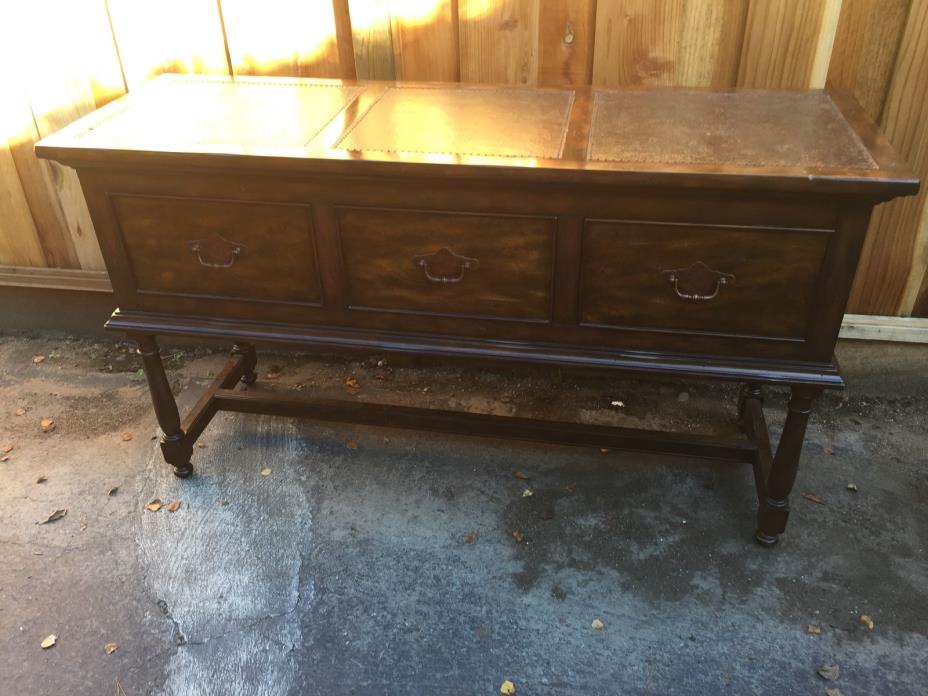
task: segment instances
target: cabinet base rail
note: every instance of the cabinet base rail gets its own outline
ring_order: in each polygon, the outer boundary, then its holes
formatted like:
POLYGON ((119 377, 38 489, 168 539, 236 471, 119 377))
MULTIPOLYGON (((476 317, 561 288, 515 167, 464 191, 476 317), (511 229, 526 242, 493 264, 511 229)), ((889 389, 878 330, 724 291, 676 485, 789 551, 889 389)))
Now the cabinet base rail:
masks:
POLYGON ((738 422, 746 438, 733 438, 543 420, 343 400, 317 399, 259 389, 238 390, 238 383, 251 387, 256 381, 257 356, 251 343, 235 343, 230 358, 182 421, 153 335, 131 335, 139 347, 156 415, 163 434, 161 440, 162 455, 178 477, 187 479, 193 472, 191 458, 196 441, 218 411, 298 417, 321 421, 438 432, 493 438, 503 438, 560 445, 602 448, 752 464, 758 500, 757 526, 754 538, 762 546, 773 546, 785 530, 790 510, 788 497, 794 482, 811 405, 823 388, 806 385, 793 385, 784 429, 775 453, 771 447, 763 409, 763 393, 759 383, 742 384, 738 407, 738 422))

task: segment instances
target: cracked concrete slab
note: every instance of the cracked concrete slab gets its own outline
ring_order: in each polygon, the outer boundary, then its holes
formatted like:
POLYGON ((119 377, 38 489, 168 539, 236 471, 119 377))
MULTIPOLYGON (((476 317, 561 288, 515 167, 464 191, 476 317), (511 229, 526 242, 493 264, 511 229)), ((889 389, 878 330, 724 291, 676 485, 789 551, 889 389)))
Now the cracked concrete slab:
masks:
MULTIPOLYGON (((755 502, 748 468, 675 459, 226 414, 212 422, 194 456, 196 477, 180 482, 160 460, 148 398, 127 345, 53 338, 0 338, 0 441, 16 445, 0 470, 0 694, 174 694, 496 694, 504 678, 515 681, 519 694, 822 694, 829 685, 846 694, 921 695, 928 680, 928 565, 924 541, 928 532, 928 379, 925 349, 842 344, 849 391, 825 396, 813 416, 798 478, 790 530, 777 550, 760 549, 750 542, 755 502), (154 497, 182 502, 178 512, 146 512, 143 505, 154 497), (841 677, 827 685, 815 672, 823 664, 839 664, 841 677), (35 524, 59 507, 69 512, 54 524, 35 524), (56 431, 43 434, 37 424, 42 416, 56 419, 56 431), (38 645, 51 632, 59 636, 56 647, 43 651, 38 645), (874 618, 873 631, 860 622, 861 613, 874 618), (110 656, 102 648, 109 641, 120 645, 110 656)), ((731 433, 735 390, 723 385, 621 380, 529 372, 480 372, 261 354, 261 379, 279 389, 345 398, 344 377, 354 375, 363 387, 349 398, 704 432, 731 433)), ((169 352, 171 374, 182 408, 188 408, 225 356, 183 349, 169 352)), ((766 406, 773 436, 782 426, 783 392, 771 389, 766 406)))

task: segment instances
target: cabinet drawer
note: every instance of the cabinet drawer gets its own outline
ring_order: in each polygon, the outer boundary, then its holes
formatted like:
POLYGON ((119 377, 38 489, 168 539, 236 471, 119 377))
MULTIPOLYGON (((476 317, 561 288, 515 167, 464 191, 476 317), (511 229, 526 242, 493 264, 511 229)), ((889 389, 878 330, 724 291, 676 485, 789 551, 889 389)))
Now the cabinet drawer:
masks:
POLYGON ((631 221, 587 220, 583 233, 581 320, 586 325, 632 329, 751 336, 796 340, 806 339, 817 283, 832 230, 717 226, 696 224, 631 221))
POLYGON ((338 231, 349 307, 353 309, 375 310, 437 315, 543 322, 551 317, 556 218, 541 217, 345 207, 337 209, 338 231))
POLYGON ((123 244, 131 265, 137 292, 143 295, 163 295, 254 303, 320 305, 321 298, 310 206, 300 205, 121 194, 110 196, 123 244))

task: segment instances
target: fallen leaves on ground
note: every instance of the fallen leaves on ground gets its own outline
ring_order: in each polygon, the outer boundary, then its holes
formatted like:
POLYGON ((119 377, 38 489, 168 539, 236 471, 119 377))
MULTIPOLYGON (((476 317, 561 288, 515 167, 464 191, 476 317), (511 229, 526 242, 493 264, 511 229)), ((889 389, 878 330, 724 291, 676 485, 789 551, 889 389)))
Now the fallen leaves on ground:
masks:
POLYGON ((505 680, 501 685, 500 689, 500 693, 508 696, 512 695, 516 693, 516 688, 513 682, 509 680, 505 680))
POLYGON ((167 506, 167 510, 172 513, 177 511, 180 507, 182 502, 178 501, 174 501, 167 506))
POLYGON ((824 499, 817 495, 812 493, 805 493, 801 495, 805 499, 817 504, 822 505, 826 504, 824 499))
POLYGON ((272 365, 266 374, 266 378, 272 380, 276 380, 280 378, 282 371, 280 367, 276 365, 272 365))
POLYGON ((353 376, 348 376, 344 378, 343 383, 347 390, 351 393, 355 393, 361 389, 361 385, 359 381, 353 376))
POLYGON ((272 474, 272 469, 268 467, 267 467, 260 469, 260 475, 264 476, 268 476, 272 474))
POLYGON ((533 496, 533 491, 530 489, 525 489, 522 494, 522 497, 529 497, 533 496))
POLYGON ((820 626, 816 624, 809 624, 807 627, 807 634, 818 635, 822 633, 822 630, 820 626))
POLYGON ((358 444, 354 441, 349 441, 346 443, 346 447, 351 450, 357 450, 358 448, 358 444))
POLYGON ((196 447, 200 449, 204 449, 207 448, 207 444, 202 442, 198 442, 196 445, 196 447))
POLYGON ((48 516, 48 518, 36 524, 44 525, 55 522, 61 519, 67 515, 67 509, 57 509, 48 516))
POLYGON ((152 512, 156 512, 160 510, 163 504, 162 500, 155 498, 145 505, 145 509, 152 512))
POLYGON ((57 635, 51 634, 44 639, 41 643, 41 648, 46 649, 50 648, 56 645, 57 641, 57 635))
POLYGON ((858 492, 858 486, 854 483, 848 483, 847 486, 847 490, 853 492, 858 492))
POLYGON ((624 408, 625 406, 624 402, 620 400, 614 400, 609 404, 613 407, 618 408, 624 408))
POLYGON ((474 544, 477 539, 477 534, 474 532, 469 532, 464 535, 464 544, 474 544))
POLYGON ((45 361, 46 357, 47 356, 41 355, 34 355, 32 358, 32 363, 35 364, 39 364, 45 361))
POLYGON ((513 477, 519 480, 530 480, 530 476, 526 474, 520 470, 516 470, 518 471, 513 472, 513 477))
POLYGON ((604 623, 599 619, 594 619, 591 624, 591 627, 596 630, 602 630, 604 627, 604 623))
POLYGON ((44 475, 40 475, 37 479, 35 483, 40 484, 47 482, 48 478, 44 475))
POLYGON ((870 631, 874 630, 875 626, 874 622, 870 616, 866 614, 861 614, 859 617, 860 622, 870 631))
POLYGON ((26 409, 22 407, 19 407, 14 413, 15 416, 22 416, 26 414, 26 409))
POLYGON ((823 450, 824 454, 829 455, 834 455, 834 449, 831 447, 824 447, 823 450))
POLYGON ((104 645, 103 649, 106 655, 111 655, 119 649, 118 643, 112 642, 104 645))
POLYGON ((113 487, 109 489, 108 494, 110 497, 114 496, 118 493, 119 487, 117 486, 118 487, 113 487))
POLYGON ((830 687, 825 689, 826 696, 843 696, 842 692, 838 688, 830 687))
POLYGON ((53 431, 56 427, 56 422, 52 419, 46 418, 40 420, 40 426, 43 432, 47 433, 53 431))
POLYGON ((517 530, 513 530, 511 534, 514 540, 518 543, 522 543, 524 539, 524 534, 517 530))
POLYGON ((121 436, 122 441, 131 441, 133 438, 133 433, 131 432, 123 432, 121 436))
POLYGON ((817 670, 817 674, 822 678, 829 681, 835 681, 840 675, 840 669, 838 665, 824 665, 817 670))
POLYGON ((9 461, 10 457, 7 455, 3 455, 5 456, 0 457, 0 462, 5 462, 9 461))
POLYGON ((0 449, 5 454, 10 452, 14 450, 14 446, 12 442, 5 442, 0 449))

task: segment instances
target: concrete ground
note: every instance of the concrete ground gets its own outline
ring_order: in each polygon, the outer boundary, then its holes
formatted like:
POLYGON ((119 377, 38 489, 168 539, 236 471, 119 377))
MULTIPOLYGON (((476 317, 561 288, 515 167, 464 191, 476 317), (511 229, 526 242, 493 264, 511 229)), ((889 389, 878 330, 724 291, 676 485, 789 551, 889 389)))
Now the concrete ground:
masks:
MULTIPOLYGON (((216 417, 195 453, 196 477, 179 482, 159 457, 154 419, 136 358, 123 343, 44 337, 0 337, 0 446, 9 442, 0 473, 0 695, 162 694, 498 694, 505 679, 513 681, 517 694, 826 694, 925 694, 928 687, 928 506, 928 347, 844 343, 840 352, 850 389, 821 399, 806 440, 789 531, 775 550, 751 543, 755 502, 749 468, 666 458, 227 414, 216 417), (827 665, 840 668, 831 682, 816 672, 827 665), (60 520, 40 525, 55 509, 68 511, 60 520), (156 497, 164 503, 156 513, 143 508, 156 497), (39 647, 53 633, 56 646, 39 647)), ((540 372, 489 372, 261 354, 261 381, 282 390, 498 413, 722 433, 733 432, 735 389, 726 385, 638 382, 540 372), (361 388, 349 395, 344 378, 354 377, 361 388)), ((182 407, 189 408, 225 355, 190 348, 169 350, 167 360, 182 407)), ((774 436, 782 425, 783 392, 770 390, 767 412, 774 436)))

